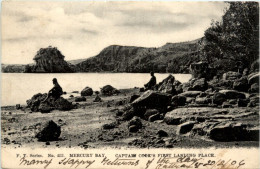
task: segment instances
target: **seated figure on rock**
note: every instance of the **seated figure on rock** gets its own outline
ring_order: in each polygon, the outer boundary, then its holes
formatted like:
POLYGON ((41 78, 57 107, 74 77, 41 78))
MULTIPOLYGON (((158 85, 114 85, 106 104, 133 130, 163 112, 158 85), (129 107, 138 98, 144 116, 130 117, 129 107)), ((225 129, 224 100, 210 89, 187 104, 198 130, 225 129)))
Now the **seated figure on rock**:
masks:
POLYGON ((154 76, 154 72, 150 72, 151 78, 149 82, 144 85, 146 91, 147 90, 154 90, 154 88, 156 85, 156 77, 154 76))
POLYGON ((49 91, 47 97, 41 102, 45 102, 49 97, 53 97, 56 101, 63 93, 63 91, 56 78, 55 78, 52 80, 53 82, 54 87, 49 91))

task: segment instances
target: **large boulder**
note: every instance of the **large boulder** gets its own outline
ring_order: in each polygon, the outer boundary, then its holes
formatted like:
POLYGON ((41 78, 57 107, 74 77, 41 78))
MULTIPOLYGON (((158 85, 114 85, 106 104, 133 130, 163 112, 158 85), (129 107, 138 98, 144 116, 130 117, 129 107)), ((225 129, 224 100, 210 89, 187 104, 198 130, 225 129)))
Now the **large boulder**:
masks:
POLYGON ((61 110, 70 110, 74 108, 74 107, 71 102, 61 97, 57 99, 50 97, 46 100, 45 100, 47 96, 46 92, 45 94, 44 94, 39 93, 35 95, 31 98, 32 99, 27 100, 27 105, 31 110, 31 111, 35 112, 39 111, 43 113, 47 113, 54 109, 61 110))
POLYGON ((157 92, 150 90, 149 90, 144 93, 131 104, 135 107, 158 108, 168 108, 166 107, 170 104, 171 96, 171 95, 164 93, 157 92))
POLYGON ((110 85, 107 85, 101 88, 101 93, 104 95, 109 96, 120 93, 118 90, 110 85))
POLYGON ((248 76, 248 81, 250 85, 254 84, 255 83, 259 84, 259 79, 260 73, 259 72, 257 73, 253 73, 248 76))
POLYGON ((241 73, 237 72, 230 71, 223 74, 223 80, 234 80, 238 79, 243 75, 241 73))
POLYGON ((197 79, 193 82, 191 88, 190 86, 189 90, 198 91, 204 91, 208 89, 208 84, 205 78, 200 78, 202 79, 197 79))
POLYGON ((81 96, 92 96, 93 95, 93 91, 92 88, 88 87, 85 87, 81 92, 81 96))
POLYGON ((222 105, 222 103, 226 101, 226 95, 222 93, 217 92, 217 94, 216 92, 213 96, 213 100, 212 98, 214 104, 221 105, 222 105))
POLYGON ((219 93, 225 94, 227 99, 240 99, 238 98, 242 99, 245 99, 246 98, 245 94, 242 93, 234 90, 220 90, 219 93))
POLYGON ((166 113, 164 117, 164 122, 165 122, 170 125, 178 125, 187 121, 194 121, 194 120, 199 122, 203 119, 210 118, 213 116, 211 115, 220 114, 225 114, 226 112, 226 110, 209 107, 193 107, 191 108, 178 108, 166 113))
POLYGON ((40 141, 53 141, 58 140, 59 137, 61 133, 61 128, 56 123, 51 120, 41 124, 35 137, 40 141))
POLYGON ((158 91, 165 93, 172 94, 172 95, 176 94, 175 83, 174 85, 175 79, 175 77, 171 75, 168 76, 168 77, 158 84, 158 91))
POLYGON ((27 102, 27 106, 31 109, 31 111, 35 112, 39 111, 39 106, 43 100, 47 97, 47 96, 46 92, 45 94, 37 93, 39 94, 32 95, 34 96, 30 99, 25 102, 27 102))
POLYGON ((209 133, 209 137, 213 140, 218 141, 239 141, 246 140, 246 135, 247 131, 246 129, 247 125, 240 123, 223 123, 225 124, 220 124, 212 128, 209 133))
POLYGON ((64 111, 69 110, 70 110, 74 108, 74 105, 73 107, 72 103, 65 99, 61 97, 55 101, 54 104, 55 109, 63 111, 66 110, 64 111))

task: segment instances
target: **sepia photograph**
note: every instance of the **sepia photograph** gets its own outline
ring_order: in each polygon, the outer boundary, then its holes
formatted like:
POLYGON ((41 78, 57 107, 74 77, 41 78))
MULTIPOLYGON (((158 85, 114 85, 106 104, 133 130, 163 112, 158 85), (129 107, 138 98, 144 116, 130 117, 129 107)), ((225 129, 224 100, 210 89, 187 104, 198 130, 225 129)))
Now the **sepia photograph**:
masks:
MULTIPOLYGON (((238 161, 214 162, 202 161, 204 157, 216 157, 213 151, 228 149, 251 151, 252 159, 259 157, 259 20, 259 3, 255 1, 234 1, 230 2, 218 1, 174 1, 170 2, 156 1, 32 1, 6 0, 2 2, 1 20, 1 143, 3 168, 51 168, 52 158, 60 157, 59 168, 96 168, 93 161, 100 157, 103 167, 120 168, 128 167, 147 168, 153 163, 153 168, 200 168, 208 165, 214 168, 242 168, 248 164, 245 159, 238 161), (143 158, 150 159, 150 157, 161 157, 177 159, 175 166, 161 159, 156 164, 152 159, 143 166, 139 166, 143 158), (181 148, 183 153, 211 149, 213 154, 171 154, 181 148), (93 158, 94 160, 76 162, 72 157, 93 158), (74 155, 55 154, 56 150, 60 152, 74 152, 74 155), (128 149, 139 153, 138 155, 125 153, 128 149), (112 154, 116 160, 109 161, 108 156, 112 154), (164 152, 170 152, 170 155, 158 155, 164 152), (55 153, 46 155, 45 151, 55 153), (197 167, 194 162, 201 162, 197 167), (40 160, 44 158, 51 160, 40 160)), ((245 156, 242 151, 234 154, 245 156)), ((251 168, 257 168, 258 160, 251 168)))

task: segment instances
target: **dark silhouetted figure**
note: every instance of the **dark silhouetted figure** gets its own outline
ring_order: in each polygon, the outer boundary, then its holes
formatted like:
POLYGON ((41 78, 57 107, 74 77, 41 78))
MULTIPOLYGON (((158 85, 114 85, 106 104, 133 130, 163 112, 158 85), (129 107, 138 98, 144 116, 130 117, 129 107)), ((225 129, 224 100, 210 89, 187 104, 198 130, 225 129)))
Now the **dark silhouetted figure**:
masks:
POLYGON ((54 87, 49 91, 47 96, 43 102, 45 102, 50 96, 54 98, 56 100, 63 94, 63 90, 62 89, 58 83, 57 79, 55 78, 52 80, 53 82, 54 87))
POLYGON ((156 84, 156 77, 154 76, 154 72, 150 72, 151 76, 151 77, 150 81, 146 84, 143 86, 145 86, 145 90, 149 90, 154 89, 154 88, 156 84))

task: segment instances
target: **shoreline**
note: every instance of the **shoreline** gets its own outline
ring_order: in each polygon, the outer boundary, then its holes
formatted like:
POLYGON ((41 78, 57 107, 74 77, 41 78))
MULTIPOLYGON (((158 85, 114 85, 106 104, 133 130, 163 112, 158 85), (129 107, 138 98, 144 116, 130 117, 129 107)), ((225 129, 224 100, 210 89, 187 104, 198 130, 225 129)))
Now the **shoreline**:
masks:
MULTIPOLYGON (((122 147, 131 148, 206 148, 211 147, 216 148, 247 147, 247 148, 259 146, 259 142, 245 141, 222 142, 218 142, 203 138, 198 136, 194 137, 178 135, 176 133, 178 126, 174 125, 168 125, 160 121, 151 122, 141 119, 143 126, 138 132, 132 133, 128 131, 128 121, 121 121, 114 129, 103 129, 103 125, 115 122, 119 117, 118 112, 126 107, 129 103, 130 97, 134 94, 140 94, 138 87, 130 89, 120 90, 121 94, 110 96, 101 96, 103 102, 95 103, 93 102, 94 96, 87 96, 87 101, 77 103, 72 100, 76 98, 70 98, 68 99, 78 106, 76 107, 78 108, 67 111, 54 110, 49 113, 31 112, 28 108, 16 110, 14 106, 1 107, 2 119, 2 146, 8 148, 8 147, 17 148, 22 147, 29 148, 81 148, 85 149, 90 148, 105 148, 103 147, 114 148, 122 147), (61 126, 61 133, 60 140, 45 142, 37 141, 34 134, 37 129, 36 126, 46 120, 52 120, 61 126), (168 133, 168 137, 158 137, 158 130, 162 130, 168 133), (165 147, 166 141, 173 139, 172 147, 165 147)), ((250 110, 258 111, 258 108, 226 108, 222 110, 226 110, 231 111, 231 109, 246 112, 250 110)), ((242 121, 252 121, 252 124, 257 123, 256 117, 259 117, 259 114, 245 118, 242 121)), ((198 107, 195 109, 203 109, 198 107)))

